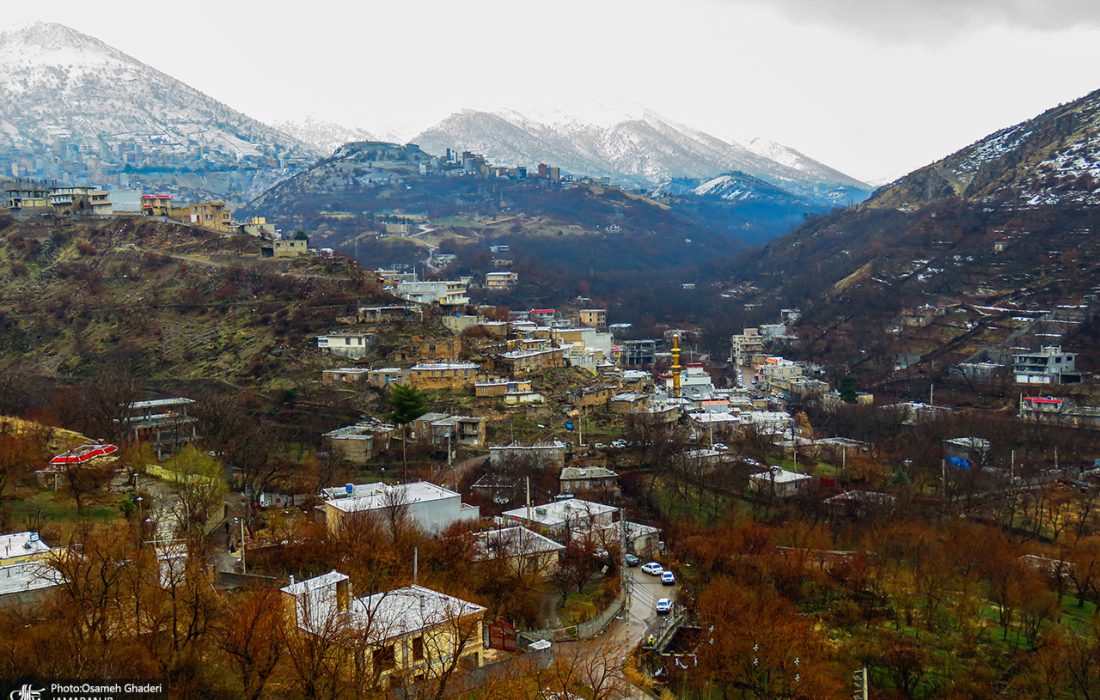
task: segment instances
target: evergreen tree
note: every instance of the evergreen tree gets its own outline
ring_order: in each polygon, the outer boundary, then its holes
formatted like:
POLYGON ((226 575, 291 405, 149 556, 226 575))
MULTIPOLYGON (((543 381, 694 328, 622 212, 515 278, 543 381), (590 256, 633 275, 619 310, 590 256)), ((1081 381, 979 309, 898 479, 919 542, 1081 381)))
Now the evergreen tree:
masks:
POLYGON ((407 425, 427 412, 427 404, 424 394, 411 386, 396 384, 391 387, 388 399, 389 410, 386 415, 387 419, 401 427, 402 442, 403 478, 407 483, 407 452, 406 448, 407 436, 407 425))

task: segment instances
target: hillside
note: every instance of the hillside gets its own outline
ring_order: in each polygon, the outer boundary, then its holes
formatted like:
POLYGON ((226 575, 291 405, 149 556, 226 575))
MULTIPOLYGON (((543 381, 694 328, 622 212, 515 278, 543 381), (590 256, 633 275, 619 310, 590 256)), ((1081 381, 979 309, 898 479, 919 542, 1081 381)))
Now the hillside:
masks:
POLYGON ((312 334, 332 330, 337 316, 353 308, 356 303, 385 298, 344 261, 312 258, 289 261, 260 258, 258 241, 243 236, 229 239, 185 227, 135 218, 85 224, 55 224, 0 221, 0 338, 0 370, 11 369, 64 382, 79 380, 121 368, 146 382, 208 379, 269 389, 311 378, 320 358, 308 350, 312 334))
POLYGON ((892 207, 907 210, 954 196, 968 202, 1014 207, 1065 204, 1094 205, 1100 203, 1100 90, 1075 101, 1053 108, 1030 120, 1001 130, 937 162, 911 173, 877 193, 867 204, 871 207, 892 207))
POLYGON ((1100 211, 1096 207, 1100 93, 1095 93, 990 136, 955 154, 904 177, 880 191, 864 205, 814 220, 743 260, 742 272, 764 291, 767 305, 801 305, 805 313, 799 332, 807 354, 880 381, 890 377, 898 354, 920 355, 915 371, 939 375, 956 362, 976 358, 1003 359, 1012 347, 1034 347, 1042 343, 1084 344, 1080 323, 1058 307, 1088 308, 1100 284, 1100 211))
POLYGON ((425 261, 436 246, 462 253, 460 271, 476 274, 490 270, 489 243, 507 243, 516 268, 522 279, 549 281, 549 289, 530 291, 566 299, 598 289, 620 295, 631 285, 646 284, 658 270, 676 283, 694 278, 696 267, 775 237, 800 222, 807 213, 819 213, 825 208, 793 196, 765 201, 700 197, 689 192, 652 197, 590 182, 558 182, 532 177, 522 179, 463 173, 414 146, 366 142, 346 145, 309 170, 269 190, 251 204, 248 211, 269 217, 285 230, 310 230, 313 243, 351 254, 369 267, 425 261), (387 224, 408 224, 405 231, 386 230, 387 224))
POLYGON ((135 189, 158 189, 179 194, 222 197, 241 202, 318 157, 313 147, 248 117, 99 40, 59 24, 40 23, 0 34, 0 170, 25 177, 135 189))

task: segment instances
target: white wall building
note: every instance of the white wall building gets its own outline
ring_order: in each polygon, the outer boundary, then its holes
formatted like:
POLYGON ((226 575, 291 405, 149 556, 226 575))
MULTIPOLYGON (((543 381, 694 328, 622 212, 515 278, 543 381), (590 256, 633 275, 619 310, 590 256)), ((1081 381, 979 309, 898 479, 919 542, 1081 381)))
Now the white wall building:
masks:
POLYGON ((376 483, 348 486, 323 491, 326 500, 323 506, 330 531, 336 531, 349 515, 372 513, 385 521, 393 510, 400 509, 413 522, 425 532, 438 533, 455 523, 476 521, 480 516, 480 508, 462 503, 460 494, 428 482, 421 481, 407 484, 394 484, 376 483))

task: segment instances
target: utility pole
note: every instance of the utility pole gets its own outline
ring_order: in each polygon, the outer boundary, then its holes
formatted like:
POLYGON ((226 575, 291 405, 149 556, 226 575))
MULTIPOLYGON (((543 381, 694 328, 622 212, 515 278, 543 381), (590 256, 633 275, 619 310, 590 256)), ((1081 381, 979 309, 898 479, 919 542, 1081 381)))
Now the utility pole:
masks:
POLYGON ((624 596, 624 608, 629 611, 630 589, 627 573, 628 569, 626 565, 627 543, 627 529, 626 510, 624 506, 620 511, 621 548, 620 555, 621 586, 624 596))
POLYGON ((241 559, 242 575, 247 573, 246 564, 245 530, 245 522, 243 517, 238 519, 240 524, 240 547, 241 559))
POLYGON ((578 421, 578 447, 584 447, 583 427, 584 419, 584 408, 582 405, 580 415, 578 421))
POLYGON ((418 581, 418 547, 414 547, 413 568, 413 584, 416 585, 418 581))
POLYGON ((526 491, 526 510, 528 525, 532 525, 532 511, 530 487, 530 476, 525 477, 526 491))

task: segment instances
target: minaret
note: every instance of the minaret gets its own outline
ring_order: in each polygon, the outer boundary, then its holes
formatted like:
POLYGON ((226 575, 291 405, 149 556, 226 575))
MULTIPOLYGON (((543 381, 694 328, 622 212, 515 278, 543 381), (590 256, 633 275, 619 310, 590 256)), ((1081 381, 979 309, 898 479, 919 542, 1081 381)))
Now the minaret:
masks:
POLYGON ((673 378, 673 393, 676 398, 681 398, 681 370, 680 359, 679 334, 673 335, 673 346, 671 351, 672 363, 671 369, 673 378))

